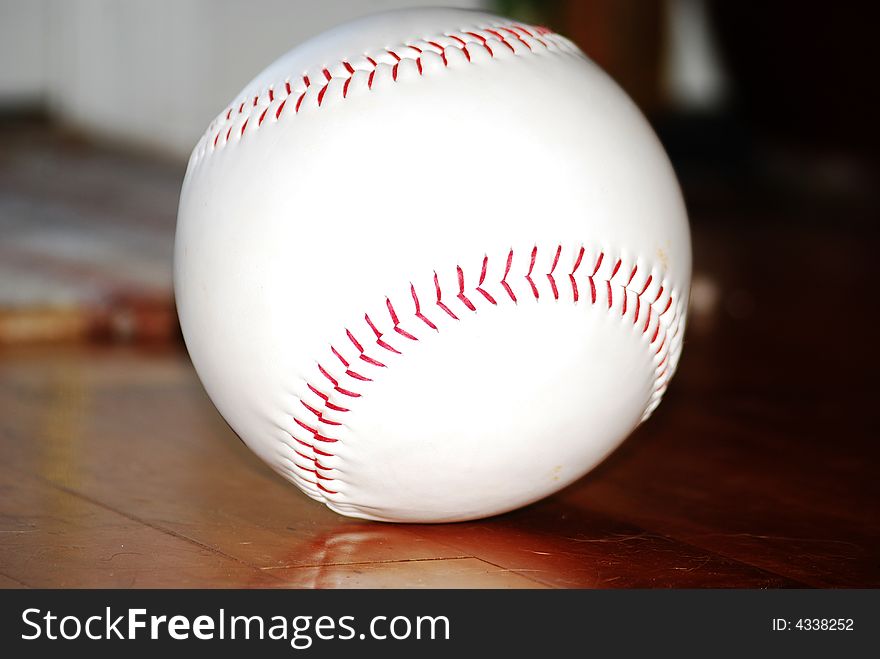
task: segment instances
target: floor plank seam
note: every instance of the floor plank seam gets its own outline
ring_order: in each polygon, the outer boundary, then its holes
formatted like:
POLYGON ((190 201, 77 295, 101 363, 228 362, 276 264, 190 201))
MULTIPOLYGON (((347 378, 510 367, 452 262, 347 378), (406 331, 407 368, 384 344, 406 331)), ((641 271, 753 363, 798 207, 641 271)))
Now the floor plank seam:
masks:
POLYGON ((269 571, 287 569, 338 567, 369 565, 376 565, 399 564, 436 561, 457 560, 461 560, 472 559, 481 560, 474 556, 462 555, 463 556, 426 558, 402 559, 388 559, 368 561, 342 562, 311 564, 296 564, 276 566, 268 566, 257 568, 262 571, 269 571))
POLYGON ((260 572, 261 568, 206 544, 175 531, 157 525, 117 509, 87 495, 45 479, 41 479, 51 486, 72 496, 76 497, 152 529, 189 543, 248 568, 260 572))
POLYGON ((5 572, 0 572, 0 576, 4 577, 28 589, 32 589, 32 586, 9 574, 5 572))
MULTIPOLYGON (((812 588, 822 588, 797 578, 791 577, 769 569, 765 568, 735 557, 729 556, 716 550, 700 546, 668 534, 645 528, 639 523, 628 517, 621 517, 617 519, 642 529, 643 533, 670 541, 684 547, 692 549, 705 554, 710 558, 720 559, 724 562, 729 562, 758 571, 766 575, 792 582, 793 587, 812 588)), ((595 514, 603 515, 597 511, 590 510, 595 514)))

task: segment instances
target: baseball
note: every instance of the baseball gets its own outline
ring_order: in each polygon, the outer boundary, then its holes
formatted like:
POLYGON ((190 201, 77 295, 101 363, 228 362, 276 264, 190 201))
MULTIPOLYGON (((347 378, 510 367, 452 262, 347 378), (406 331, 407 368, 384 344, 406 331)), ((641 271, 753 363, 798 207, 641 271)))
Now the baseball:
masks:
POLYGON ((194 365, 211 399, 237 434, 266 463, 313 498, 344 515, 383 521, 444 522, 486 517, 524 506, 563 488, 595 467, 658 405, 680 356, 692 268, 687 214, 671 164, 645 119, 623 91, 569 40, 546 29, 474 11, 431 9, 378 14, 337 27, 294 48, 258 75, 209 125, 190 158, 181 193, 175 247, 174 284, 182 331, 194 365))

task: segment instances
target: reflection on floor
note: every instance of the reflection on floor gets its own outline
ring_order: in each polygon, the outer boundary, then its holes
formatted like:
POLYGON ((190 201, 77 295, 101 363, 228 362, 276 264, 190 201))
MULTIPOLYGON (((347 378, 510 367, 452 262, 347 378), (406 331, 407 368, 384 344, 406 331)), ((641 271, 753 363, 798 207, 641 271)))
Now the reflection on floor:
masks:
POLYGON ((346 519, 313 502, 268 470, 234 436, 207 399, 177 338, 170 289, 170 253, 181 168, 79 145, 34 126, 0 131, 0 445, 0 587, 556 587, 701 587, 880 586, 880 482, 874 474, 880 453, 874 420, 876 353, 877 306, 870 301, 874 244, 862 236, 862 210, 811 205, 808 213, 740 194, 706 204, 686 184, 694 226, 695 272, 692 313, 679 373, 657 413, 600 468, 554 497, 514 513, 478 522, 430 526, 377 524, 346 519), (58 345, 47 341, 60 338, 101 339, 58 345))

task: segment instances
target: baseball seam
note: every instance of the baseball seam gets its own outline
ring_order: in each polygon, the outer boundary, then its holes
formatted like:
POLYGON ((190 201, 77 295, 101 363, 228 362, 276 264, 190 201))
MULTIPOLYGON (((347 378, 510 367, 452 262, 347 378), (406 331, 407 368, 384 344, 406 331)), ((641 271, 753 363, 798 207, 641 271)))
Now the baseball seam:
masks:
MULTIPOLYGON (((315 364, 315 375, 307 380, 291 417, 293 425, 286 433, 294 442, 284 444, 292 452, 283 454, 284 473, 312 497, 329 503, 345 504, 334 447, 342 441, 351 403, 369 392, 369 384, 387 367, 390 356, 404 354, 408 344, 419 341, 417 328, 440 332, 443 322, 458 322, 486 305, 521 304, 525 295, 542 302, 547 299, 599 307, 630 322, 653 354, 653 386, 640 420, 647 418, 660 401, 677 362, 683 332, 686 296, 673 291, 660 271, 602 250, 595 252, 580 246, 574 248, 571 268, 566 273, 560 264, 563 245, 552 245, 553 260, 548 272, 536 272, 538 245, 527 253, 528 271, 515 282, 511 273, 515 251, 507 252, 503 277, 492 286, 487 279, 489 255, 483 257, 479 277, 467 276, 463 267, 456 265, 457 291, 443 291, 436 271, 430 295, 410 283, 410 300, 395 303, 387 296, 383 316, 365 314, 361 325, 344 329, 346 345, 330 344, 326 356, 315 364)), ((578 48, 565 38, 545 28, 505 21, 406 40, 399 44, 340 60, 321 68, 289 76, 262 89, 259 93, 241 96, 213 120, 192 153, 188 174, 209 156, 241 141, 261 128, 350 97, 379 89, 390 83, 418 79, 448 68, 471 66, 504 58, 559 54, 584 57, 578 48)))
POLYGON ((491 59, 551 52, 583 55, 570 41, 544 27, 523 25, 518 23, 495 23, 485 26, 447 31, 434 35, 408 40, 398 45, 344 59, 322 68, 319 74, 323 80, 316 82, 308 72, 270 85, 253 96, 241 97, 213 120, 192 153, 190 166, 194 167, 206 157, 267 124, 281 122, 286 115, 298 115, 308 107, 319 108, 327 104, 327 94, 334 91, 342 99, 348 98, 355 89, 371 91, 380 78, 394 82, 411 77, 421 77, 434 68, 428 64, 433 60, 443 69, 462 63, 474 65, 486 58, 491 59))
POLYGON ((567 272, 559 271, 563 245, 555 245, 550 270, 545 273, 536 272, 536 264, 539 250, 536 244, 528 254, 528 270, 522 277, 520 297, 515 292, 510 275, 515 256, 513 248, 507 253, 503 275, 492 294, 487 278, 489 255, 483 257, 478 278, 468 278, 460 265, 456 265, 457 291, 444 293, 436 270, 432 295, 419 294, 413 282, 409 285, 411 301, 394 304, 389 296, 385 298, 386 318, 364 315, 362 327, 345 328, 348 346, 330 344, 327 355, 316 363, 315 377, 306 380, 306 388, 313 397, 312 402, 299 397, 300 412, 291 415, 297 429, 288 433, 294 441, 291 476, 309 495, 326 501, 341 492, 335 486, 334 466, 323 464, 335 455, 333 448, 341 440, 338 432, 352 401, 367 394, 370 382, 386 367, 387 356, 404 354, 406 344, 419 341, 411 322, 439 333, 441 324, 432 320, 438 313, 458 323, 467 313, 477 313, 480 305, 520 304, 522 295, 531 295, 536 303, 550 296, 557 303, 567 296, 572 304, 588 304, 630 321, 644 339, 654 361, 653 386, 640 421, 647 418, 660 401, 677 362, 680 351, 685 308, 682 297, 670 287, 661 271, 609 256, 604 249, 590 255, 584 246, 576 247, 572 268, 567 272), (563 294, 562 290, 567 280, 569 292, 563 294))

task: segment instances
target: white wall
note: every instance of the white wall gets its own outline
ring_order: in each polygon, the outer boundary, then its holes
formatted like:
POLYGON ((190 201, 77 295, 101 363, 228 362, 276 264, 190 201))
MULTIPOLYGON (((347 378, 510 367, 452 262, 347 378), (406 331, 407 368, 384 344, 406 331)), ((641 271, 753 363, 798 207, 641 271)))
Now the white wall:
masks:
MULTIPOLYGON (((372 12, 403 6, 436 6, 438 0, 249 0, 0 0, 0 103, 7 105, 44 100, 56 118, 92 134, 185 158, 214 115, 261 69, 295 44, 339 22, 372 12)), ((489 4, 489 0, 446 0, 438 4, 479 7, 489 4)))
POLYGON ((714 110, 721 106, 728 93, 728 82, 721 60, 708 14, 706 0, 667 0, 666 47, 664 73, 664 90, 668 99, 676 109, 689 111, 714 110))
POLYGON ((0 106, 7 108, 38 104, 44 102, 47 89, 47 0, 0 0, 0 106))

